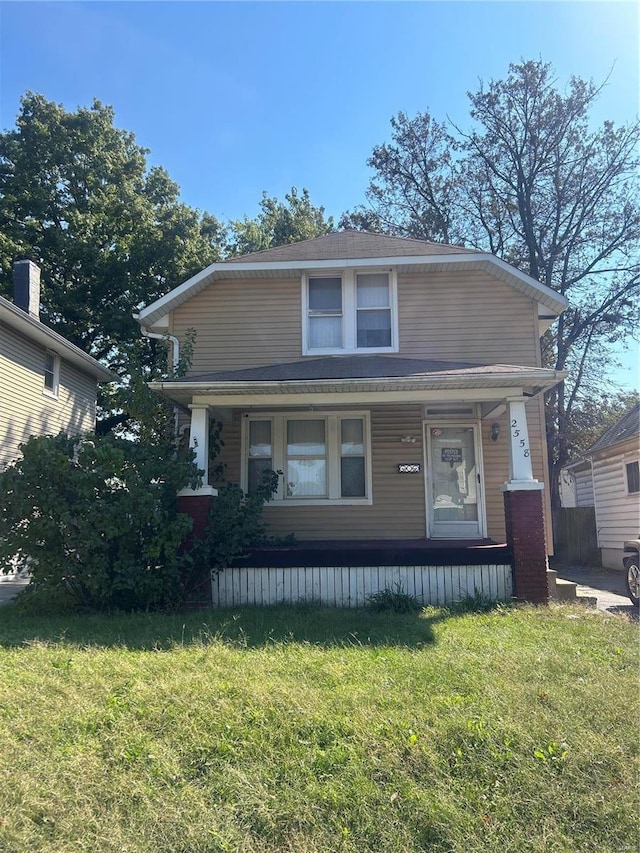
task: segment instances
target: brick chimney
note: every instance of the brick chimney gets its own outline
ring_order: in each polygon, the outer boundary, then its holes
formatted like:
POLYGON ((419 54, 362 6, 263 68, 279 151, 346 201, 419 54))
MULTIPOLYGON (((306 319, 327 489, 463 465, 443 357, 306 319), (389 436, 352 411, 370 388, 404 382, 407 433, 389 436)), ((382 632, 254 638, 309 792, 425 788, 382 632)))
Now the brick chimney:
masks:
POLYGON ((14 304, 39 321, 40 297, 40 282, 41 270, 36 264, 29 260, 20 260, 13 263, 14 297, 14 304))

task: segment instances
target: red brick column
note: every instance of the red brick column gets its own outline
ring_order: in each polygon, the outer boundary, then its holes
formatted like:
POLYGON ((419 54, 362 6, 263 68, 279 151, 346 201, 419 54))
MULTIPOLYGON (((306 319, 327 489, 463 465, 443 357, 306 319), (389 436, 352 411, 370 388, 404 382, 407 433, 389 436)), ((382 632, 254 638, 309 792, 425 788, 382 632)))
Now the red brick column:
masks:
POLYGON ((517 599, 537 604, 548 604, 547 570, 548 564, 545 541, 542 489, 522 489, 510 490, 507 485, 504 490, 504 499, 507 543, 513 553, 513 568, 514 594, 517 599))
POLYGON ((199 495, 195 493, 191 495, 178 494, 178 511, 190 516, 193 521, 193 527, 184 543, 187 547, 194 540, 201 539, 209 523, 209 514, 212 501, 215 498, 209 494, 199 495))
MULTIPOLYGON (((190 516, 193 521, 192 529, 183 542, 180 549, 183 552, 190 550, 204 535, 209 523, 209 514, 212 502, 217 494, 215 490, 208 488, 199 492, 186 490, 178 494, 178 511, 190 516)), ((211 603, 211 591, 209 565, 198 566, 193 565, 194 575, 187 574, 183 579, 184 586, 189 590, 185 603, 187 607, 196 608, 208 607, 211 603)))

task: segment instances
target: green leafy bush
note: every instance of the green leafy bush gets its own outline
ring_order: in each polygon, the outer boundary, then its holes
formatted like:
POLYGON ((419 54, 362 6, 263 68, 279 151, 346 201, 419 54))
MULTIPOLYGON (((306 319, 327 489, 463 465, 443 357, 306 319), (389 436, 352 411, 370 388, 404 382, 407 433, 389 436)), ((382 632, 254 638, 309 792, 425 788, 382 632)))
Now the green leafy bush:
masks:
POLYGON ((34 437, 22 446, 23 457, 0 475, 0 492, 4 499, 0 507, 0 568, 8 572, 16 566, 12 559, 29 566, 33 578, 28 591, 32 597, 53 600, 61 599, 92 609, 143 609, 164 607, 180 600, 183 558, 177 550, 191 527, 191 518, 177 512, 177 490, 197 482, 197 470, 191 458, 179 459, 170 447, 138 443, 110 435, 71 437, 63 435, 34 437))
POLYGON ((248 547, 259 545, 269 541, 262 515, 263 506, 275 494, 278 484, 278 471, 265 471, 261 482, 254 494, 245 494, 237 484, 227 483, 220 487, 216 498, 212 501, 209 530, 203 545, 207 549, 209 565, 215 569, 222 569, 226 567, 248 547))

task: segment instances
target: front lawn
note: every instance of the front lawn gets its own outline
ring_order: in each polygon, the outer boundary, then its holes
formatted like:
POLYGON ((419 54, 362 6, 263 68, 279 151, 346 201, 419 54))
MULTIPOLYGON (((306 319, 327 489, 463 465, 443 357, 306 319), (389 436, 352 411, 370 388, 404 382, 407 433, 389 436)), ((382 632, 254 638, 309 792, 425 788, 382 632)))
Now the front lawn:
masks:
POLYGON ((189 616, 25 617, 11 606, 0 609, 0 850, 7 853, 126 853, 159 853, 375 851, 379 853, 514 851, 619 853, 638 850, 638 627, 620 618, 569 607, 501 608, 475 614, 434 609, 411 615, 305 608, 289 608, 197 613, 189 616))

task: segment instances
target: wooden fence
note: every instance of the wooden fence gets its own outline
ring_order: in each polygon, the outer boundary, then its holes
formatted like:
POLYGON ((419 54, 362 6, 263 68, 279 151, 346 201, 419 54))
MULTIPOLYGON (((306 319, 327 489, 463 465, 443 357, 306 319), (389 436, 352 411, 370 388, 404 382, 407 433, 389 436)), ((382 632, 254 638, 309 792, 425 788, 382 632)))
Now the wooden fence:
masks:
POLYGON ((594 507, 573 507, 556 510, 553 514, 554 548, 556 558, 565 563, 577 565, 592 566, 601 566, 601 557, 598 545, 595 512, 594 507))
POLYGON ((212 602, 215 607, 233 607, 245 605, 268 605, 284 603, 315 602, 330 606, 363 607, 370 596, 385 589, 398 590, 416 597, 421 604, 446 605, 477 595, 489 600, 508 600, 513 595, 511 565, 467 565, 461 566, 384 566, 362 567, 298 567, 228 568, 212 575, 212 602))

